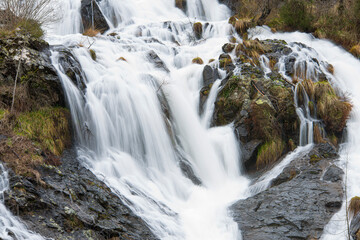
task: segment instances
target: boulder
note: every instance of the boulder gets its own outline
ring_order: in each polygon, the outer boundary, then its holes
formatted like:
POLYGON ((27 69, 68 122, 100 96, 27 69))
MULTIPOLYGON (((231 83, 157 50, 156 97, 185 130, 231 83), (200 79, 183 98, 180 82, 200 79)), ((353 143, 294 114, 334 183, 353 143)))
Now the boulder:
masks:
MULTIPOLYGON (((336 158, 322 158, 315 164, 310 164, 310 153, 302 158, 296 159, 276 178, 272 182, 272 187, 266 190, 248 198, 237 202, 230 208, 235 221, 241 230, 243 239, 270 240, 305 239, 320 239, 324 228, 334 214, 341 208, 343 195, 342 181, 330 182, 321 179, 326 166, 334 162, 336 158)), ((316 151, 320 151, 322 156, 324 153, 316 146, 316 151)))

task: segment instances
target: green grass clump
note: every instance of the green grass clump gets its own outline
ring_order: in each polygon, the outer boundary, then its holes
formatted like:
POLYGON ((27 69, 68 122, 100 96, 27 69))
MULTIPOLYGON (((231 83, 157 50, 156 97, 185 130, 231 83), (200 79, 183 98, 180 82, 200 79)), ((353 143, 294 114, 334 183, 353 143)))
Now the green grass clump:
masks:
POLYGON ((284 142, 280 139, 277 139, 269 141, 262 145, 258 151, 256 163, 257 168, 271 165, 272 164, 278 160, 281 156, 284 150, 285 146, 284 142))
POLYGON ((16 134, 24 136, 39 144, 42 148, 48 150, 57 156, 61 155, 66 146, 70 143, 71 137, 69 129, 69 115, 68 110, 58 107, 60 108, 45 108, 41 110, 32 112, 23 113, 18 117, 16 126, 14 130, 16 134))
POLYGON ((299 0, 288 0, 283 6, 280 10, 280 18, 283 23, 287 26, 293 29, 299 29, 303 31, 311 31, 312 27, 311 22, 312 24, 313 17, 309 9, 309 7, 307 1, 299 0))
POLYGON ((6 109, 0 109, 0 120, 2 120, 8 112, 6 109))
POLYGON ((17 25, 17 27, 20 28, 20 31, 25 34, 29 34, 33 37, 37 38, 41 38, 44 34, 44 32, 41 27, 41 24, 38 22, 34 20, 28 19, 30 20, 26 20, 20 21, 17 25))
POLYGON ((352 104, 344 100, 337 96, 334 90, 328 82, 317 82, 315 85, 315 98, 317 106, 317 113, 320 118, 324 121, 326 128, 327 132, 332 133, 341 132, 345 126, 348 118, 352 109, 352 104))

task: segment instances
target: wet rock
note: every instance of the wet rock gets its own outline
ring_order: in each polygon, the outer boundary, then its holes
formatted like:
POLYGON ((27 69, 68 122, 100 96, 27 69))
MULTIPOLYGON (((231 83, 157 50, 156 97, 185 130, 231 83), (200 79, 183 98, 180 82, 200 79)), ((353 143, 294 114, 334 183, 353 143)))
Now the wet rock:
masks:
POLYGON ((219 74, 217 70, 218 69, 213 69, 211 66, 207 65, 206 65, 203 70, 203 85, 206 86, 207 86, 215 82, 215 80, 220 78, 219 74))
POLYGON ((179 163, 180 167, 180 168, 185 176, 190 179, 193 183, 197 185, 201 185, 202 184, 201 180, 197 177, 193 170, 191 165, 187 160, 183 159, 181 159, 179 163))
POLYGON ((110 28, 107 22, 98 5, 97 1, 93 0, 82 0, 81 3, 81 14, 83 26, 85 30, 91 28, 92 28, 99 30, 102 34, 110 28))
POLYGON ((290 56, 285 58, 285 72, 287 76, 293 76, 294 72, 294 66, 296 59, 294 56, 290 56))
POLYGON ((228 53, 233 52, 231 51, 235 48, 235 44, 229 43, 227 43, 223 45, 222 50, 226 53, 228 53))
POLYGON ((79 62, 78 61, 69 50, 64 49, 61 51, 59 51, 59 63, 62 67, 64 71, 64 72, 80 90, 84 91, 86 87, 86 77, 79 62))
POLYGON ((21 218, 26 224, 29 229, 40 234, 45 237, 56 239, 90 239, 89 235, 94 239, 108 239, 113 237, 117 237, 121 239, 156 239, 149 229, 145 222, 135 215, 131 211, 118 196, 113 193, 105 184, 97 179, 97 177, 79 163, 76 158, 76 154, 74 150, 69 150, 64 155, 61 166, 57 167, 47 165, 39 166, 38 169, 41 175, 42 184, 30 179, 12 174, 10 176, 10 189, 5 194, 5 204, 13 213, 21 218))
POLYGON ((331 165, 325 173, 323 177, 323 180, 333 182, 341 181, 344 173, 344 171, 340 168, 334 165, 331 165))
POLYGON ((341 208, 343 195, 342 181, 332 182, 328 182, 320 179, 325 170, 322 166, 325 164, 330 164, 335 160, 322 158, 317 164, 313 165, 309 164, 310 156, 308 155, 303 158, 295 159, 272 183, 272 187, 247 199, 238 201, 230 208, 234 218, 242 232, 243 239, 269 240, 302 239, 317 239, 321 237, 324 227, 335 213, 341 208))
POLYGON ((147 55, 148 60, 152 62, 155 66, 156 67, 160 69, 162 69, 167 72, 169 72, 169 70, 165 63, 164 63, 156 53, 156 52, 152 50, 148 52, 147 55))
POLYGON ((350 228, 350 236, 351 236, 353 240, 359 240, 360 238, 360 214, 355 214, 357 215, 353 217, 351 221, 350 228))

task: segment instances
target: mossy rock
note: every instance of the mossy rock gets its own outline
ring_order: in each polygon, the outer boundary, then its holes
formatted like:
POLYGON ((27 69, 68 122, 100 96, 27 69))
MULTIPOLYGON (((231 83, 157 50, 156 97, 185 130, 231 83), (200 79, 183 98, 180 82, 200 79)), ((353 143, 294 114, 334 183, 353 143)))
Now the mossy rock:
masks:
POLYGON ((203 30, 203 26, 202 23, 198 22, 197 22, 193 24, 193 31, 195 35, 195 36, 197 39, 201 39, 203 30))
POLYGON ((89 52, 91 57, 95 62, 97 58, 96 52, 92 49, 89 50, 89 52))
POLYGON ((180 9, 184 11, 186 11, 187 5, 187 0, 175 0, 175 6, 180 9))
POLYGON ((199 57, 197 57, 193 59, 192 62, 193 64, 197 64, 201 65, 204 64, 203 60, 199 57))

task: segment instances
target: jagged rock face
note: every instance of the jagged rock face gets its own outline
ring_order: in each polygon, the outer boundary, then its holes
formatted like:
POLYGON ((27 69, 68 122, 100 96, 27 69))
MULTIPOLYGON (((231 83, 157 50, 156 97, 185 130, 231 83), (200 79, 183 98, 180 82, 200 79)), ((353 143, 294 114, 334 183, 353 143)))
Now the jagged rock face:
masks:
POLYGON ((321 178, 323 174, 334 168, 333 164, 336 158, 331 146, 327 144, 321 144, 313 149, 308 155, 301 159, 295 159, 277 178, 273 180, 273 187, 245 200, 240 200, 231 207, 234 219, 238 224, 242 232, 243 239, 269 240, 302 239, 319 239, 325 226, 333 215, 341 208, 343 195, 342 180, 341 181, 343 172, 332 173, 338 181, 327 181, 321 178), (314 153, 319 157, 316 161, 312 161, 314 153))
POLYGON ((81 14, 83 26, 85 30, 91 28, 96 29, 103 33, 108 30, 110 28, 96 1, 94 0, 82 0, 81 3, 81 14))
POLYGON ((11 105, 14 85, 17 70, 19 69, 17 84, 17 98, 15 98, 14 108, 18 111, 28 111, 35 110, 44 106, 65 106, 65 100, 61 84, 58 78, 56 71, 51 63, 50 56, 49 46, 45 41, 22 35, 14 36, 0 39, 0 108, 6 108, 11 105), (22 61, 19 68, 19 59, 22 61))
POLYGON ((5 204, 14 214, 19 216, 25 222, 29 229, 39 233, 43 236, 56 239, 109 239, 113 237, 118 237, 121 239, 137 239, 152 240, 156 239, 147 226, 139 217, 135 216, 119 197, 112 192, 109 188, 87 169, 77 162, 75 150, 69 150, 64 155, 62 159, 62 165, 58 167, 46 165, 38 167, 43 184, 37 182, 24 177, 12 175, 10 178, 10 190, 5 193, 5 204))

